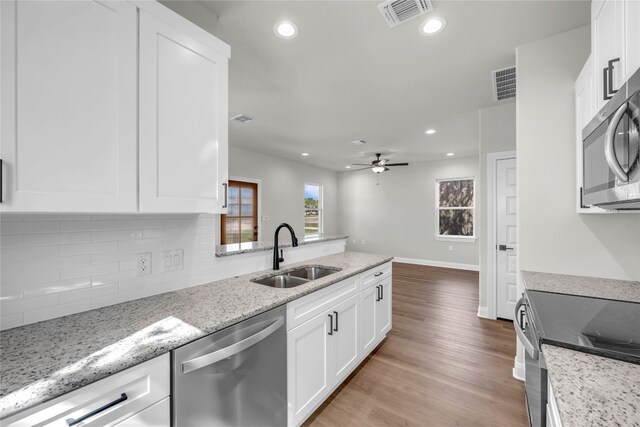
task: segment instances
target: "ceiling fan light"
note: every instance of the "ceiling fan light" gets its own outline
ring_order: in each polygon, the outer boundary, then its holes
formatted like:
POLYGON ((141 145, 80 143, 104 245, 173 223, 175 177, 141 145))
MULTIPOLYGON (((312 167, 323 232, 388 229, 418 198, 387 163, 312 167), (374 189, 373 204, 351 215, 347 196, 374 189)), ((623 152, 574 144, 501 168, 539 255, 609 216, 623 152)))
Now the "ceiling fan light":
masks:
POLYGON ((377 173, 377 174, 380 173, 384 172, 386 168, 383 166, 375 166, 371 168, 372 172, 377 173))

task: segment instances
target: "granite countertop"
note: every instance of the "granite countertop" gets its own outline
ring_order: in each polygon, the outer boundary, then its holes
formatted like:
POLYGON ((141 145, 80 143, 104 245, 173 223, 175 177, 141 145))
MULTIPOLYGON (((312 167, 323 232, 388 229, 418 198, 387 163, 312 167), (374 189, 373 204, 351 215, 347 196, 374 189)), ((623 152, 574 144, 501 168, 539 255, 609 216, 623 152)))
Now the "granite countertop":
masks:
POLYGON ((342 269, 336 273, 291 289, 276 289, 250 282, 251 279, 267 275, 273 272, 266 270, 201 285, 7 330, 0 332, 0 417, 3 418, 56 397, 150 359, 211 333, 391 260, 389 256, 352 252, 346 252, 287 265, 282 271, 305 265, 323 265, 342 269))
POLYGON ((562 421, 563 427, 600 426, 640 426, 640 365, 629 363, 550 345, 543 344, 542 350, 562 421))
MULTIPOLYGON (((216 246, 215 255, 218 257, 237 255, 247 253, 272 250, 274 247, 274 241, 256 241, 254 242, 249 242, 216 246)), ((325 242, 335 240, 343 240, 348 238, 350 236, 342 235, 324 235, 298 237, 298 244, 302 245, 325 242)), ((291 247, 291 240, 287 232, 286 236, 283 235, 279 242, 279 247, 282 248, 291 247)))
POLYGON ((578 276, 528 271, 521 271, 521 275, 525 288, 529 290, 576 295, 616 300, 635 302, 640 302, 640 282, 578 276))

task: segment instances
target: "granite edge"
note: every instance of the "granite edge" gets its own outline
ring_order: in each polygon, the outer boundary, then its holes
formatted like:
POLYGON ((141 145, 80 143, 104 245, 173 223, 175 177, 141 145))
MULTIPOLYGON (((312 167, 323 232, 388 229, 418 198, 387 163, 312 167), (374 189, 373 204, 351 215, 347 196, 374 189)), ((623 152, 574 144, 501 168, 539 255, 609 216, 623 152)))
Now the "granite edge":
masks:
MULTIPOLYGON (((224 252, 221 250, 222 246, 228 246, 226 245, 220 245, 216 246, 215 252, 215 256, 220 258, 250 253, 263 252, 273 250, 274 244, 270 243, 258 248, 240 249, 236 251, 228 252, 224 252)), ((320 238, 316 240, 308 241, 300 241, 298 246, 300 246, 338 240, 345 240, 349 238, 348 234, 343 236, 331 236, 320 238)), ((280 248, 288 248, 293 246, 290 242, 286 242, 279 245, 280 248)))

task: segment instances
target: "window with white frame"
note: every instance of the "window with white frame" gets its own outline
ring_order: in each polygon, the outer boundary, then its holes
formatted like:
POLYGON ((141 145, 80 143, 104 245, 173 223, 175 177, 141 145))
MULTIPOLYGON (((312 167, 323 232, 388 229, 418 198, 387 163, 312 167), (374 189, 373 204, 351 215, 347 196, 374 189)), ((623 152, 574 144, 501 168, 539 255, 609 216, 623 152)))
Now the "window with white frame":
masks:
POLYGON ((322 185, 309 183, 305 183, 304 193, 305 231, 305 235, 310 236, 322 234, 322 213, 323 205, 322 196, 323 190, 322 185))
POLYGON ((475 178, 457 178, 455 179, 442 179, 436 180, 435 203, 436 201, 436 231, 435 238, 445 240, 475 240, 475 178))

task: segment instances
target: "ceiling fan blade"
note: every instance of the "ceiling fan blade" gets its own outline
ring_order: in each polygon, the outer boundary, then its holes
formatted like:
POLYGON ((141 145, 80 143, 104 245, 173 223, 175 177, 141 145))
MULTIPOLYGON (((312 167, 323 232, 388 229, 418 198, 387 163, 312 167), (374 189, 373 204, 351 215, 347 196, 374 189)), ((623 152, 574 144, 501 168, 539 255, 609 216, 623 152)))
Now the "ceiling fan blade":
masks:
POLYGON ((406 163, 390 163, 388 164, 383 165, 385 166, 407 166, 410 164, 406 163))
POLYGON ((355 166, 366 166, 371 167, 371 165, 369 164, 365 164, 353 163, 350 165, 355 166))
POLYGON ((366 166, 368 167, 365 167, 357 169, 353 169, 350 171, 363 171, 361 170, 371 169, 371 166, 366 166))

